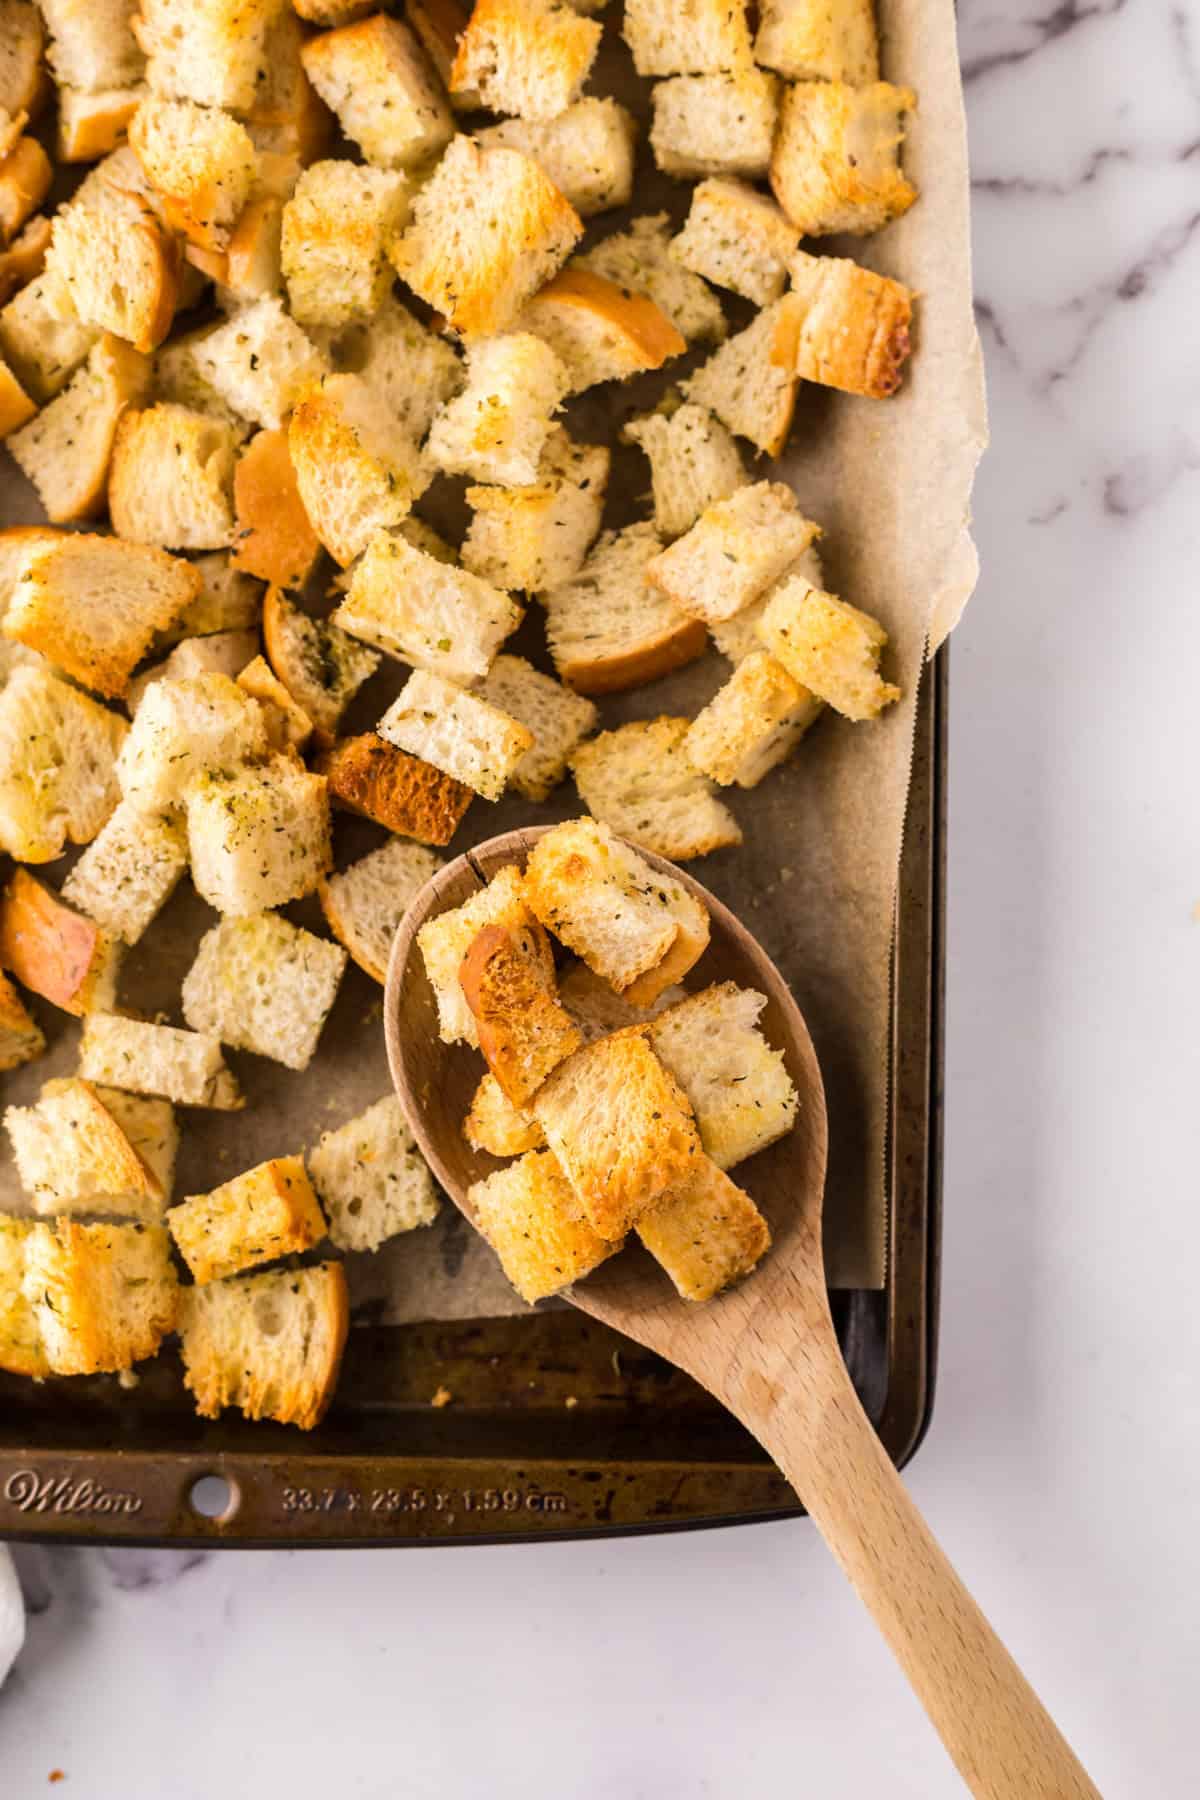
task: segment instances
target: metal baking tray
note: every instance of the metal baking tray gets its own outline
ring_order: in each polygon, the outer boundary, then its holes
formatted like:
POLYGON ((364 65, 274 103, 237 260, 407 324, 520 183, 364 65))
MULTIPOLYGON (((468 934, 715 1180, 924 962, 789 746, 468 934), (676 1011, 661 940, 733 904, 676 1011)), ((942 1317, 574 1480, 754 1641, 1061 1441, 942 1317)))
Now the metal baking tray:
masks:
MULTIPOLYGON (((798 1515, 803 1508, 756 1442, 696 1384, 655 1356, 580 1314, 566 1308, 525 1317, 352 1330, 335 1404, 320 1428, 305 1438, 280 1426, 195 1418, 173 1354, 154 1360, 131 1391, 109 1376, 41 1386, 0 1375, 0 1538, 103 1543, 271 1547, 512 1541, 722 1525, 798 1515), (439 1387, 453 1397, 442 1409, 429 1404, 439 1387), (216 1516, 212 1513, 213 1476, 223 1479, 216 1516)), ((944 648, 929 670, 918 711, 894 957, 890 1083, 888 1276, 885 1289, 833 1295, 840 1340, 855 1384, 892 1458, 902 1466, 918 1447, 931 1415, 936 1367, 940 1216, 945 800, 948 664, 944 648)))

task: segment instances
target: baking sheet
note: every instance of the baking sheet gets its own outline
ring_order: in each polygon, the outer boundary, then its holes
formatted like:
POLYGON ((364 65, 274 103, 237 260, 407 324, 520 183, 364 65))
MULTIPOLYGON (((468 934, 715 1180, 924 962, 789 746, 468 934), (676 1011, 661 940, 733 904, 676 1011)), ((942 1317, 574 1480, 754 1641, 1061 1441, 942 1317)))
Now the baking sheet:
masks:
MULTIPOLYGON (((976 565, 969 532, 969 489, 986 434, 981 364, 971 305, 966 149, 953 10, 949 0, 893 0, 883 8, 884 74, 919 92, 904 162, 922 197, 906 217, 870 239, 832 246, 918 289, 916 348, 903 389, 888 403, 856 399, 804 384, 791 446, 778 468, 822 527, 827 586, 884 621, 892 640, 884 670, 905 694, 877 725, 823 718, 791 762, 752 792, 724 791, 745 832, 745 844, 690 865, 755 930, 794 988, 820 1056, 830 1112, 831 1161, 825 1214, 827 1266, 833 1287, 880 1287, 884 1282, 886 1230, 884 1185, 890 949, 917 690, 926 655, 956 623, 974 584, 976 565)), ((260 1058, 228 1052, 250 1102, 242 1114, 186 1113, 176 1196, 200 1192, 267 1157, 292 1152, 389 1091, 379 988, 351 965, 311 1069, 299 1076, 260 1058)), ((380 1323, 490 1316, 524 1310, 487 1250, 447 1202, 436 1225, 347 1262, 356 1319, 380 1323)), ((214 914, 188 890, 179 893, 127 959, 120 990, 123 1004, 179 1022, 179 985, 214 914)), ((729 672, 714 653, 666 680, 602 703, 603 723, 698 711, 729 672)), ((656 378, 583 397, 567 420, 575 435, 613 438, 613 417, 645 409, 687 366, 680 362, 656 378)), ((448 855, 519 824, 568 817, 582 809, 569 782, 547 807, 475 801, 448 855)), ((6 1102, 28 1103, 47 1077, 74 1069, 78 1031, 75 1022, 34 1003, 51 1043, 51 1055, 3 1080, 6 1102)), ((605 525, 645 513, 646 463, 628 449, 616 457, 605 525)), ((642 146, 637 211, 666 206, 681 216, 690 190, 657 177, 642 146)), ((0 465, 0 523, 38 518, 32 492, 6 457, 0 465)), ((404 677, 393 664, 360 694, 347 726, 363 730, 375 722, 404 677)), ((382 839, 376 828, 343 816, 334 829, 339 867, 382 839)), ((512 648, 546 664, 540 616, 534 605, 512 648)), ((19 1211, 23 1204, 6 1142, 0 1159, 0 1208, 19 1211)), ((630 102, 620 55, 604 54, 597 84, 630 102)), ((309 901, 286 910, 297 922, 319 926, 319 909, 309 901)), ((439 523, 454 528, 457 496, 448 488, 439 523)), ((620 214, 594 221, 588 240, 620 227, 620 214)), ((734 329, 750 312, 727 305, 734 329)), ((69 858, 45 871, 57 885, 69 858)), ((753 1164, 741 1176, 753 1191, 753 1164)))

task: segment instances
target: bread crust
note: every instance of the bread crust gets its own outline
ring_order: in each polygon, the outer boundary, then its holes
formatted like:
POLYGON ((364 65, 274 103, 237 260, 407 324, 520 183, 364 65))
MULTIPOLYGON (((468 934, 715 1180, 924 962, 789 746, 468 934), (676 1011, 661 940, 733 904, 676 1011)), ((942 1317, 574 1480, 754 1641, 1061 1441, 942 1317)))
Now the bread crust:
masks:
POLYGON ((112 939, 90 920, 70 909, 23 867, 16 868, 0 898, 0 963, 14 974, 21 984, 70 1014, 81 1016, 90 1010, 98 988, 111 970, 114 951, 112 939))
POLYGON ((448 844, 474 796, 472 789, 386 741, 373 732, 337 742, 319 759, 317 767, 326 775, 331 796, 343 806, 400 834, 437 847, 448 844))
POLYGON ((52 165, 42 146, 35 138, 23 136, 0 162, 0 242, 7 246, 38 207, 49 190, 52 177, 52 165))
POLYGON ((275 588, 301 588, 314 566, 322 548, 300 497, 285 430, 259 430, 242 451, 234 471, 235 546, 231 558, 233 567, 271 584, 264 606, 263 628, 269 657, 275 667, 272 636, 278 649, 278 620, 268 625, 267 612, 275 588))
POLYGON ((552 957, 547 974, 548 941, 541 925, 535 921, 516 930, 497 924, 486 925, 474 938, 459 968, 459 983, 476 1023, 480 1050, 507 1098, 518 1108, 526 1106, 553 1068, 583 1044, 582 1036, 556 997, 552 957))
POLYGON ((624 289, 614 282, 583 267, 569 266, 539 290, 529 309, 534 320, 541 305, 554 305, 602 320, 620 334, 629 354, 628 372, 659 369, 668 359, 686 353, 687 341, 663 311, 644 294, 624 289))
POLYGON ((0 972, 0 1072, 11 1070, 33 1060, 45 1051, 46 1041, 43 1033, 27 1010, 13 985, 4 974, 0 972))
POLYGON ((707 649, 707 633, 703 621, 681 618, 678 624, 634 649, 591 662, 577 658, 560 664, 557 669, 563 681, 577 692, 589 696, 622 691, 647 684, 699 658, 707 649))

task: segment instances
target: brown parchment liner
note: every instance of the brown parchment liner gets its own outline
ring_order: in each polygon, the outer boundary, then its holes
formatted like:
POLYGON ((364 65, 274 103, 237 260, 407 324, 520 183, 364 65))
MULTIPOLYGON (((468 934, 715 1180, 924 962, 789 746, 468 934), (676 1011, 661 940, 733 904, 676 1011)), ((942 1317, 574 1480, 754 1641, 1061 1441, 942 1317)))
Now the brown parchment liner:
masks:
MULTIPOLYGON (((884 669, 905 694, 878 724, 854 725, 828 715, 816 726, 793 760, 752 792, 723 791, 745 831, 745 844, 692 865, 694 872, 747 920, 790 980, 813 1033, 828 1093, 831 1133, 826 1249, 831 1285, 879 1287, 885 1276, 884 1142, 886 1123, 889 956, 917 689, 925 657, 955 625, 975 583, 976 563, 968 526, 972 476, 987 438, 981 360, 972 315, 966 146, 954 16, 951 0, 885 0, 884 74, 919 93, 903 160, 921 195, 908 215, 872 238, 830 246, 904 281, 919 292, 914 355, 901 393, 887 403, 856 399, 803 385, 792 442, 779 468, 825 533, 821 548, 829 587, 882 620, 892 638, 884 669)), ((242 1113, 185 1112, 175 1197, 202 1191, 267 1157, 295 1151, 390 1090, 382 1027, 381 990, 351 965, 310 1071, 297 1075, 261 1058, 229 1052, 251 1104, 242 1113)), ((377 1255, 347 1258, 357 1319, 381 1322, 498 1315, 524 1310, 489 1251, 447 1202, 436 1225, 393 1241, 377 1255)), ((125 962, 121 1004, 180 1024, 179 990, 200 936, 215 917, 186 884, 125 962)), ((670 712, 695 714, 728 674, 716 653, 661 683, 603 703, 605 724, 670 712)), ((448 855, 521 823, 565 817, 582 809, 569 781, 547 807, 475 801, 448 855)), ((567 421, 578 436, 613 441, 615 419, 651 405, 678 368, 648 382, 587 395, 567 421)), ((76 1066, 77 1023, 34 1002, 52 1044, 48 1057, 2 1080, 7 1103, 29 1103, 45 1079, 76 1066)), ((606 525, 646 513, 648 472, 638 453, 624 449, 615 459, 606 525)), ((689 190, 654 173, 643 137, 635 211, 667 206, 681 218, 689 190)), ((0 459, 0 523, 40 518, 34 495, 8 457, 0 459)), ((630 82, 628 59, 607 46, 594 83, 645 112, 647 83, 630 82)), ((393 664, 361 694, 348 726, 364 730, 380 715, 405 674, 393 664)), ((341 817, 334 833, 339 867, 381 839, 375 828, 341 817)), ((26 1211, 6 1140, 0 1150, 0 1209, 26 1211)), ((546 663, 540 613, 535 604, 513 647, 546 663)), ((299 922, 321 927, 312 901, 287 910, 299 922)), ((589 241, 623 222, 607 214, 594 224, 589 241)), ((726 306, 735 329, 750 316, 734 302, 726 306)), ((59 885, 70 858, 44 870, 59 885)), ((753 1190, 753 1164, 740 1177, 753 1190)))

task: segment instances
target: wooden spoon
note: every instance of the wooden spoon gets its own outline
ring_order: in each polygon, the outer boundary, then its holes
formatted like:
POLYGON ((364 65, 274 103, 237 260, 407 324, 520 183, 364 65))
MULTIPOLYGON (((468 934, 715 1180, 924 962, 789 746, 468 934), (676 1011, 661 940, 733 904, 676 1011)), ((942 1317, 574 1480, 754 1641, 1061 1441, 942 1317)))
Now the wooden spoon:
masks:
MULTIPOLYGON (((728 979, 767 995, 762 1028, 782 1053, 801 1099, 795 1130, 738 1173, 771 1224, 774 1247, 753 1277, 704 1306, 679 1300, 665 1275, 642 1250, 625 1250, 569 1291, 573 1304, 685 1370, 720 1400, 766 1448, 794 1488, 882 1632, 972 1793, 990 1800, 1098 1800, 1098 1792, 934 1540, 873 1430, 846 1371, 830 1314, 823 1269, 821 1214, 828 1145, 822 1079, 805 1022, 780 974, 754 938, 715 897, 683 871, 651 855, 648 861, 683 882, 709 908, 711 945, 688 979, 692 987, 728 979)), ((444 868, 419 891, 400 926, 392 951, 385 1000, 387 1046, 394 1083, 414 1135, 440 1183, 472 1223, 467 1188, 501 1164, 467 1146, 460 1127, 482 1072, 477 1052, 439 1040, 435 1002, 414 937, 425 920, 464 902, 506 863, 521 863, 545 827, 495 837, 444 868)))

